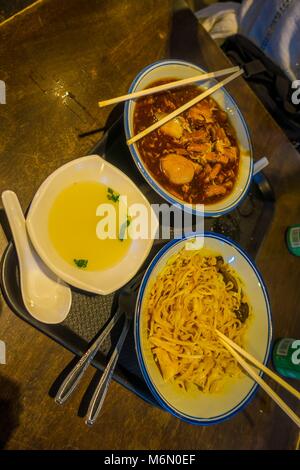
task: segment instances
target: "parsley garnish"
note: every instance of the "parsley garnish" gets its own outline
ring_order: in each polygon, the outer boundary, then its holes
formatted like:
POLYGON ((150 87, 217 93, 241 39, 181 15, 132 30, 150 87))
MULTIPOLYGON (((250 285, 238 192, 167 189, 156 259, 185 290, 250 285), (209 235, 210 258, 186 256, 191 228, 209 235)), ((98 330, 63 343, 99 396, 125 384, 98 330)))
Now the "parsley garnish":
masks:
POLYGON ((107 191, 108 192, 107 197, 108 199, 113 201, 114 202, 118 202, 119 200, 120 194, 116 192, 111 188, 108 188, 107 191))
POLYGON ((122 224, 120 229, 119 240, 122 241, 124 240, 125 232, 128 226, 130 225, 131 221, 130 217, 128 216, 127 215, 127 220, 122 224))
POLYGON ((76 264, 78 268, 86 268, 88 263, 88 260, 84 259, 74 259, 74 263, 76 264))

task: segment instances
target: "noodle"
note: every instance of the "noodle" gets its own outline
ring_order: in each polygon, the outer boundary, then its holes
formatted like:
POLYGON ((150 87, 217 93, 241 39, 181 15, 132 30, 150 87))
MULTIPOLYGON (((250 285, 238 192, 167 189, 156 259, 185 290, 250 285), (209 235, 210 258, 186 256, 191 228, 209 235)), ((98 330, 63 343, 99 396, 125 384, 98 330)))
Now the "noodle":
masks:
POLYGON ((205 256, 199 251, 192 251, 183 249, 171 258, 162 271, 157 277, 154 284, 150 290, 147 302, 148 338, 154 358, 165 381, 174 383, 187 390, 194 386, 206 393, 220 391, 224 385, 225 379, 229 377, 240 377, 240 370, 238 364, 232 356, 219 340, 215 332, 216 328, 242 347, 243 334, 247 326, 247 320, 249 313, 249 307, 242 289, 242 284, 236 273, 230 266, 225 264, 222 256, 205 256))

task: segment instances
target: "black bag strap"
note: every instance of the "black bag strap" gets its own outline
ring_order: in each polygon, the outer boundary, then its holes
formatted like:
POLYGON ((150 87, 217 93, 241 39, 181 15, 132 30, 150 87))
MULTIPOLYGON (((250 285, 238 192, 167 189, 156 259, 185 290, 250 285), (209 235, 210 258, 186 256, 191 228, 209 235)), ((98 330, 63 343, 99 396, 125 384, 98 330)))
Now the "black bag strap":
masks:
POLYGON ((266 69, 264 65, 260 60, 256 59, 244 64, 243 66, 244 72, 245 70, 244 76, 246 79, 252 77, 252 76, 266 71, 266 69))

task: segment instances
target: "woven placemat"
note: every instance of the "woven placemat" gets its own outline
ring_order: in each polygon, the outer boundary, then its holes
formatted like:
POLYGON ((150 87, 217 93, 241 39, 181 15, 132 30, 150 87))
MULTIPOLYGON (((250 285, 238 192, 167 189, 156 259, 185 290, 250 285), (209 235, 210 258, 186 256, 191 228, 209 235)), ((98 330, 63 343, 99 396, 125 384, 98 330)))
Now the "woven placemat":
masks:
MULTIPOLYGON (((76 291, 72 291, 72 304, 70 312, 62 325, 65 326, 82 338, 89 342, 101 331, 111 316, 114 294, 104 295, 88 295, 88 294, 76 291)), ((106 356, 111 347, 111 337, 109 334, 102 344, 100 350, 106 356)))

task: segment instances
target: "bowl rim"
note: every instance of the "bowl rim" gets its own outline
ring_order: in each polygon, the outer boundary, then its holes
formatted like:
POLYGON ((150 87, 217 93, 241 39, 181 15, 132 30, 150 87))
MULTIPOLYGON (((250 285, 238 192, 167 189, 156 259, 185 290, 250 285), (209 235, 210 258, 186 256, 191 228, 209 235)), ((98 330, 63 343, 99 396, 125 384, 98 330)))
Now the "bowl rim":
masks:
POLYGON ((87 160, 99 160, 99 164, 105 165, 111 168, 125 179, 139 193, 148 209, 153 212, 151 205, 145 196, 134 182, 123 172, 117 167, 109 162, 99 155, 93 154, 74 159, 60 166, 47 176, 37 190, 31 202, 26 220, 26 227, 31 241, 38 255, 51 271, 68 284, 84 291, 102 295, 107 295, 116 291, 125 285, 138 271, 148 256, 155 240, 150 238, 147 247, 139 261, 139 264, 134 271, 126 271, 126 276, 123 281, 116 283, 111 289, 92 286, 87 282, 77 278, 72 274, 67 272, 62 268, 54 264, 40 244, 36 232, 35 225, 32 220, 36 208, 52 180, 62 172, 75 165, 81 162, 87 162, 87 160))
MULTIPOLYGON (((224 215, 232 211, 244 200, 248 193, 253 175, 253 146, 251 136, 246 121, 235 100, 227 90, 223 86, 221 89, 229 100, 231 100, 233 106, 236 110, 245 131, 249 145, 250 161, 249 171, 246 183, 242 191, 235 200, 223 209, 213 210, 206 209, 205 207, 209 207, 204 204, 204 216, 209 217, 224 215)), ((138 169, 148 183, 162 198, 184 211, 190 213, 203 217, 203 213, 198 211, 192 206, 180 201, 176 199, 168 192, 161 187, 151 175, 142 161, 133 143, 129 147, 130 152, 138 169)), ((136 76, 129 87, 128 93, 132 93, 136 85, 140 80, 144 76, 151 70, 166 65, 182 65, 195 68, 203 72, 207 72, 207 70, 195 64, 183 60, 169 59, 163 59, 152 63, 143 68, 136 76)), ((130 101, 126 101, 124 108, 124 124, 126 139, 127 141, 131 136, 129 129, 129 109, 130 101)))
MULTIPOLYGON (((265 302, 268 322, 268 331, 267 346, 263 364, 266 365, 270 358, 271 353, 272 331, 272 317, 270 299, 265 283, 259 270, 252 259, 238 243, 223 235, 212 232, 196 233, 187 234, 183 238, 171 240, 165 245, 161 249, 152 260, 145 273, 140 286, 138 293, 135 310, 134 327, 135 348, 142 374, 151 392, 162 408, 166 410, 178 418, 191 424, 202 425, 208 425, 217 424, 232 417, 247 406, 253 398, 258 388, 258 383, 254 383, 245 397, 232 409, 220 415, 210 418, 198 418, 182 413, 165 400, 151 380, 146 368, 142 352, 140 337, 140 326, 141 308, 145 290, 153 270, 160 259, 175 245, 183 242, 191 238, 202 236, 205 238, 212 238, 223 241, 228 245, 233 246, 246 261, 252 269, 257 278, 260 283, 265 302)), ((258 375, 262 376, 264 372, 260 371, 258 375)))

